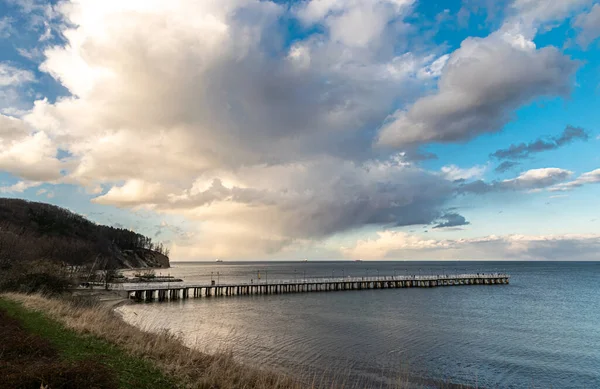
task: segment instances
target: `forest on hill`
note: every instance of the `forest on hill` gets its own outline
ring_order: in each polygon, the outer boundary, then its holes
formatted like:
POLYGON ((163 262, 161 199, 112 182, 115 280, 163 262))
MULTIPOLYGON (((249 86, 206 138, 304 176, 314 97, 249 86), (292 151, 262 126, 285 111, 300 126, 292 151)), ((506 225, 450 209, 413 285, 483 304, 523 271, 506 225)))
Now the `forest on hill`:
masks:
POLYGON ((161 243, 153 242, 151 238, 127 229, 118 228, 96 224, 82 216, 60 207, 49 204, 16 199, 0 198, 0 281, 14 278, 32 271, 43 272, 50 268, 58 268, 79 271, 84 268, 89 272, 99 270, 126 268, 161 267, 169 267, 169 250, 161 243))

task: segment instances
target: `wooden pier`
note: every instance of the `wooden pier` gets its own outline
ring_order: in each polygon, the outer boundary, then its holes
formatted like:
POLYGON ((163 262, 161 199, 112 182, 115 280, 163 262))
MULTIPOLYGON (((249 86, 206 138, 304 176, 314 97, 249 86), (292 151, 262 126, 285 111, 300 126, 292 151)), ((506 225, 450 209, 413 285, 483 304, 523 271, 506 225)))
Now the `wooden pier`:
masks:
POLYGON ((304 293, 309 292, 342 291, 372 289, 413 288, 418 287, 422 288, 475 285, 504 285, 509 283, 510 275, 502 273, 479 273, 475 274, 391 276, 371 277, 321 278, 294 280, 275 280, 263 283, 209 284, 190 283, 186 282, 176 283, 150 283, 121 285, 113 284, 113 290, 121 290, 126 293, 128 297, 140 301, 163 301, 216 296, 231 296, 269 294, 304 293))

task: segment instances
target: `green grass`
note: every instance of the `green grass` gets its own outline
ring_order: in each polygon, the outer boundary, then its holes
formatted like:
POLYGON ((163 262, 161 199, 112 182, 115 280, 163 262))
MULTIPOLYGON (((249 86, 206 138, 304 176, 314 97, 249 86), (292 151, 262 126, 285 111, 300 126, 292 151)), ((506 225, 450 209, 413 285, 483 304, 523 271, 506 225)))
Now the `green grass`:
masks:
POLYGON ((120 388, 128 389, 139 388, 158 389, 175 388, 180 387, 175 381, 167 377, 150 362, 130 355, 119 348, 103 340, 91 335, 80 335, 39 312, 28 310, 18 303, 0 298, 0 308, 19 321, 26 330, 50 341, 65 361, 77 361, 87 359, 100 361, 115 373, 118 377, 120 388))

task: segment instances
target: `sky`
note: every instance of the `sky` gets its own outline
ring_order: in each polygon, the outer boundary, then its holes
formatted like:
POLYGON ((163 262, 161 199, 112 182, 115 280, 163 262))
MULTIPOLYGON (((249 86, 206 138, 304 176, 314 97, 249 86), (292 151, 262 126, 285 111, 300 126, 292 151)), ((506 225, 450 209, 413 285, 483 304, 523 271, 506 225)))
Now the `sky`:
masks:
POLYGON ((0 0, 0 196, 46 202, 65 207, 98 223, 134 229, 170 246, 172 261, 228 259, 235 260, 361 259, 373 260, 600 260, 600 2, 589 0, 452 0, 440 1, 396 0, 72 0, 68 1, 0 0))

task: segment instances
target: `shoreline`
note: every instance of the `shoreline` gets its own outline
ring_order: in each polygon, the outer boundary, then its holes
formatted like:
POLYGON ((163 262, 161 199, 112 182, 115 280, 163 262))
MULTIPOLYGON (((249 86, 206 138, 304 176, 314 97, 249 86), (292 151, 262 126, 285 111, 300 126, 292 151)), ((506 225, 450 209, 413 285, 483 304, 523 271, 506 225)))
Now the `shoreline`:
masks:
POLYGON ((124 296, 123 297, 123 293, 115 290, 95 289, 78 289, 71 291, 71 296, 76 297, 89 298, 96 302, 101 306, 109 309, 113 311, 117 308, 124 305, 134 304, 134 301, 124 296))
MULTIPOLYGON (((175 335, 166 331, 159 333, 149 332, 126 322, 116 310, 117 307, 128 304, 128 300, 111 291, 94 291, 90 293, 78 293, 70 296, 89 297, 100 304, 94 306, 84 303, 78 303, 77 299, 54 297, 47 297, 37 294, 28 295, 15 293, 0 293, 0 300, 5 299, 18 304, 28 311, 37 312, 45 317, 58 323, 68 331, 73 331, 81 336, 92 336, 113 345, 133 358, 137 358, 144 363, 150 363, 168 377, 178 382, 177 388, 204 388, 217 387, 223 389, 232 389, 242 387, 250 389, 298 389, 307 387, 295 379, 286 375, 245 365, 236 361, 230 353, 222 353, 208 354, 187 346, 175 335)), ((131 388, 141 388, 146 386, 135 386, 131 388)), ((98 359, 102 359, 103 355, 98 355, 98 359)))

